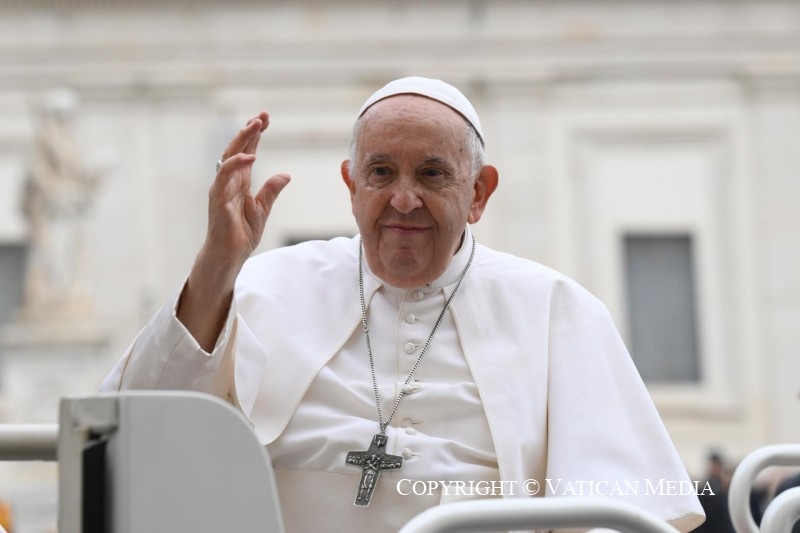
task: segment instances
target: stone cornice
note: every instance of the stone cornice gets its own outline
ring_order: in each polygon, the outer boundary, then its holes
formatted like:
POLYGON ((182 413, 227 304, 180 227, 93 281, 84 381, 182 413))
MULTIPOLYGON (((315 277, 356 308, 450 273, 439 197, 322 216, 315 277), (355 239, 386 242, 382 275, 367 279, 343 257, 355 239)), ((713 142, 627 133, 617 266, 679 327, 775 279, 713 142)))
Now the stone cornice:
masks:
POLYGON ((368 84, 401 74, 429 74, 459 82, 498 81, 536 83, 626 79, 744 79, 797 80, 800 76, 800 27, 800 5, 789 1, 757 2, 753 0, 706 2, 648 1, 582 4, 567 0, 530 2, 523 12, 519 3, 442 0, 430 2, 440 16, 450 16, 453 23, 437 32, 419 6, 400 6, 392 2, 248 1, 220 4, 208 1, 150 0, 143 2, 86 0, 9 2, 0 0, 0 6, 17 6, 0 19, 0 86, 27 88, 58 82, 87 90, 212 88, 225 85, 290 87, 299 83, 351 84, 356 79, 368 84), (642 6, 678 12, 684 18, 694 9, 706 19, 692 25, 642 14, 642 6), (641 17, 641 26, 609 20, 607 10, 641 17), (388 31, 382 24, 395 14, 399 31, 388 31), (365 12, 365 18, 343 27, 350 14, 365 12), (760 5, 766 15, 760 20, 746 14, 760 5), (529 29, 514 18, 518 11, 531 20, 529 29), (549 16, 558 28, 552 29, 538 19, 549 16), (149 14, 143 6, 163 6, 149 14), (733 22, 721 27, 719 18, 733 22), (46 6, 65 8, 47 11, 46 6))
POLYGON ((708 40, 674 46, 667 43, 642 43, 634 47, 620 43, 607 43, 601 47, 549 47, 524 42, 484 42, 479 45, 462 42, 448 43, 431 48, 430 43, 404 43, 402 55, 392 54, 392 44, 373 45, 365 52, 364 45, 355 43, 295 44, 290 49, 270 43, 209 43, 188 41, 166 47, 153 43, 91 45, 81 44, 0 47, 0 82, 4 85, 26 85, 55 77, 74 86, 90 87, 198 85, 203 86, 235 85, 283 86, 313 79, 335 84, 361 78, 367 83, 400 73, 429 73, 469 81, 496 80, 548 82, 643 78, 649 79, 678 78, 797 79, 800 75, 800 42, 752 42, 726 46, 708 40))

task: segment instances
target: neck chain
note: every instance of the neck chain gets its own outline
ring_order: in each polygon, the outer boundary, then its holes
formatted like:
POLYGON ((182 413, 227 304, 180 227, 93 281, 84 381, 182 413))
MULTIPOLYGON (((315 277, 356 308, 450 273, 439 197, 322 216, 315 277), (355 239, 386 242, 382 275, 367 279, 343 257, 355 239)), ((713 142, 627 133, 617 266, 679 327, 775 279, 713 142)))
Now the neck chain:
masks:
POLYGON ((470 266, 474 256, 476 245, 473 237, 471 252, 467 264, 457 280, 455 287, 446 302, 434 326, 402 387, 387 419, 384 422, 379 394, 369 333, 366 310, 363 277, 363 248, 359 246, 359 291, 362 316, 362 322, 365 334, 374 394, 377 408, 380 434, 385 434, 385 429, 390 423, 405 393, 405 386, 410 383, 419 365, 443 319, 443 318, 460 286, 470 266))
POLYGON ((380 432, 374 435, 369 449, 365 451, 352 451, 347 454, 345 464, 363 468, 354 504, 358 506, 368 506, 382 471, 402 468, 404 457, 387 454, 385 449, 388 438, 385 431, 396 411, 405 393, 405 388, 411 381, 419 365, 443 319, 472 262, 476 248, 474 237, 469 259, 458 279, 454 289, 448 298, 433 328, 400 391, 388 418, 384 422, 377 382, 367 320, 363 278, 363 248, 359 242, 359 291, 362 315, 362 322, 365 334, 374 394, 378 413, 380 432))

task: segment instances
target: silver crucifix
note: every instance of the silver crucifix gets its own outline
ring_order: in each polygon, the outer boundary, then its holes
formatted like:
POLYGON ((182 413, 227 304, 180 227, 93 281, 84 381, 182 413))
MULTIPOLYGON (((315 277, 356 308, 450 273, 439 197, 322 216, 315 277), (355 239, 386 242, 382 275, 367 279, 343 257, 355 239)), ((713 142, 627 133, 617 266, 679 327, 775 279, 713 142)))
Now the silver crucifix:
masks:
POLYGON ((364 451, 350 451, 346 458, 346 464, 361 467, 362 473, 356 497, 354 504, 360 506, 368 506, 380 475, 383 470, 389 470, 400 469, 403 464, 403 457, 385 453, 385 447, 388 440, 386 434, 375 434, 368 450, 364 451))

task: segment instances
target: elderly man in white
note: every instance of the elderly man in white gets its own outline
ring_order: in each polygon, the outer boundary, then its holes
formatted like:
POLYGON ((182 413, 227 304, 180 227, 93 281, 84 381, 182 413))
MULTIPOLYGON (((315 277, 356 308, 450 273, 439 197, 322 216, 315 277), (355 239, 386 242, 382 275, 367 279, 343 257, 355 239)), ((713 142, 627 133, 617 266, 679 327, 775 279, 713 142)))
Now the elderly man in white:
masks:
POLYGON ((272 204, 289 181, 288 175, 274 175, 251 196, 251 170, 259 141, 270 120, 266 112, 259 113, 234 137, 224 153, 211 189, 207 236, 181 292, 151 320, 104 383, 103 389, 188 389, 212 393, 236 405, 248 416, 273 459, 284 518, 289 531, 395 531, 419 512, 440 503, 470 497, 529 497, 539 485, 538 497, 604 492, 631 502, 687 531, 697 526, 704 516, 695 494, 650 491, 662 481, 687 486, 688 477, 605 307, 575 282, 539 264, 477 245, 468 225, 478 222, 498 182, 498 170, 483 162, 484 139, 477 113, 461 92, 442 81, 415 77, 395 80, 371 96, 360 110, 354 129, 350 158, 340 166, 360 235, 306 243, 250 257, 261 238, 272 204), (460 482, 461 491, 440 482, 434 490, 408 491, 417 481, 460 482))

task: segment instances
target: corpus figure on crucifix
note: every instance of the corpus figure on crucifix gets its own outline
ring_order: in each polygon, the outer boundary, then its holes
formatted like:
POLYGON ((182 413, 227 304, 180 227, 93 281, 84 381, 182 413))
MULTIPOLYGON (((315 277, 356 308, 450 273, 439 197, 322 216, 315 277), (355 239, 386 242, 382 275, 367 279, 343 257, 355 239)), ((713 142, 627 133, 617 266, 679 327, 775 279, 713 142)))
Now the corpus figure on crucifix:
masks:
POLYGON ((346 458, 346 464, 362 467, 362 475, 354 505, 368 506, 380 475, 381 471, 386 470, 401 469, 403 462, 403 457, 385 453, 387 438, 384 434, 376 434, 373 438, 370 448, 366 451, 359 452, 353 451, 349 452, 346 458))

